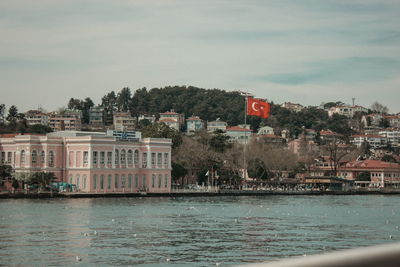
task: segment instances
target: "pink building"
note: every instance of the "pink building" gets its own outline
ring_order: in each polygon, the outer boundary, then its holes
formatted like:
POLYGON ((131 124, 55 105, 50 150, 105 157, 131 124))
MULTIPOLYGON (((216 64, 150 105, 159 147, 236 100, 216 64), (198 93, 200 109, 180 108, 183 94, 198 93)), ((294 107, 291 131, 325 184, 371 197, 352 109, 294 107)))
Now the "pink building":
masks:
POLYGON ((126 141, 120 141, 115 138, 104 133, 67 131, 48 133, 46 136, 28 135, 19 135, 12 137, 0 138, 0 161, 13 166, 17 179, 26 180, 31 173, 40 171, 53 172, 59 180, 76 185, 77 190, 81 192, 96 192, 100 193, 115 192, 137 192, 141 191, 152 192, 171 192, 171 140, 159 138, 144 138, 136 142, 126 141))

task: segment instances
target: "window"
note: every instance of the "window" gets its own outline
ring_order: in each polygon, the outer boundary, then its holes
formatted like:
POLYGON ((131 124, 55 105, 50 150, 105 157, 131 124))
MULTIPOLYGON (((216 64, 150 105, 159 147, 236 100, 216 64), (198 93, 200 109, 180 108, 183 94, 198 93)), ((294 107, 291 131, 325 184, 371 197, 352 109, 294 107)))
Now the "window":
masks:
POLYGON ((20 163, 23 164, 25 163, 25 151, 23 150, 22 149, 21 154, 20 163))
POLYGON ((133 162, 133 155, 132 150, 128 150, 127 157, 127 161, 130 166, 133 162))
POLYGON ((80 176, 78 173, 76 176, 76 188, 79 189, 80 187, 80 176))
POLYGON ((143 175, 142 178, 142 187, 146 187, 146 175, 143 175))
POLYGON ((120 164, 125 164, 126 162, 126 153, 124 149, 122 149, 120 155, 120 164))
POLYGON ((31 163, 33 164, 37 163, 37 151, 35 150, 33 150, 31 156, 31 163))
POLYGON ((6 156, 5 152, 1 152, 1 163, 4 164, 5 162, 5 154, 6 156))
POLYGON ((49 151, 49 158, 48 165, 51 167, 55 166, 54 165, 54 153, 53 151, 49 151))
POLYGON ((142 158, 142 168, 146 168, 147 166, 147 154, 148 153, 144 152, 142 158))
POLYGON ((156 153, 151 153, 151 162, 152 166, 156 164, 156 153))
POLYGON ((119 151, 117 150, 115 150, 115 164, 118 165, 119 163, 119 151))
POLYGON ((93 175, 93 189, 97 189, 97 175, 93 175))
POLYGON ((118 174, 115 174, 115 185, 114 183, 115 188, 118 188, 118 182, 119 184, 118 180, 119 180, 118 174))
POLYGON ((156 176, 154 173, 152 176, 152 188, 156 187, 155 186, 155 182, 156 176))
POLYGON ((139 164, 139 151, 137 150, 135 150, 134 155, 134 164, 137 165, 139 164))
POLYGON ((45 151, 42 150, 40 153, 40 163, 44 164, 45 162, 45 151))
POLYGON ((112 152, 107 152, 107 164, 112 164, 112 152))
POLYGON ((169 187, 168 186, 168 174, 165 174, 164 185, 165 188, 169 187))
POLYGON ((160 168, 162 167, 162 153, 158 153, 157 156, 157 167, 160 168))
POLYGON ((139 176, 137 173, 135 176, 134 186, 136 189, 139 185, 139 176))
POLYGON ((110 189, 111 189, 112 177, 112 175, 108 175, 107 188, 110 189))
POLYGON ((104 175, 101 175, 100 178, 100 189, 104 189, 104 175))
POLYGON ((122 176, 121 174, 121 188, 125 188, 126 180, 124 173, 122 176))
POLYGON ((93 154, 93 159, 92 160, 93 164, 97 164, 98 160, 97 158, 98 156, 98 152, 97 151, 93 151, 92 156, 93 154))
POLYGON ((83 154, 83 164, 88 164, 88 151, 84 151, 83 154))
POLYGON ((128 176, 128 186, 126 187, 131 188, 132 186, 132 176, 130 173, 128 176))
MULTIPOLYGON (((12 161, 12 154, 13 156, 12 152, 8 152, 7 155, 7 163, 9 163, 9 165, 12 161)), ((15 151, 14 153, 14 159, 15 157, 15 151)))
POLYGON ((163 175, 159 174, 158 179, 158 188, 161 188, 162 182, 162 176, 163 175))
POLYGON ((100 164, 102 164, 102 166, 105 162, 105 153, 106 152, 102 151, 100 153, 100 164))
POLYGON ((85 175, 83 175, 83 188, 86 189, 87 176, 85 175))
POLYGON ((169 166, 169 154, 168 153, 164 153, 164 168, 168 168, 169 166))

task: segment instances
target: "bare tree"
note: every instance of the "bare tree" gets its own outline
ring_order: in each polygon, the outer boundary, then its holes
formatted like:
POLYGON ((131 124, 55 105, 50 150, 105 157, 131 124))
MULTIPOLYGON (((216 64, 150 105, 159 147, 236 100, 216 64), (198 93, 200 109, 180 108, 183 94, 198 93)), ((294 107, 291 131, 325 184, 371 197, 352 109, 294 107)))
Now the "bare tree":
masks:
POLYGON ((388 111, 389 111, 387 107, 376 101, 370 106, 371 110, 377 113, 384 114, 388 113, 388 111))

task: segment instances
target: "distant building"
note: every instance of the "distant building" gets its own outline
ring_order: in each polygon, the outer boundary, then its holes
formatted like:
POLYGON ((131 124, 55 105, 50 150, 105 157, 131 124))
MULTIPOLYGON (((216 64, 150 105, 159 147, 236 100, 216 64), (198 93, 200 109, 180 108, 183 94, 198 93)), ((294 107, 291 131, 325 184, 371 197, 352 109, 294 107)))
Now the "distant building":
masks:
POLYGON ((289 102, 286 102, 281 105, 281 107, 282 107, 295 112, 299 112, 304 109, 304 106, 300 105, 302 104, 297 104, 289 102))
POLYGON ((330 118, 331 117, 335 114, 337 114, 345 116, 349 118, 352 118, 355 114, 357 112, 368 112, 368 109, 361 106, 357 106, 340 106, 332 107, 328 110, 328 114, 330 118))
POLYGON ((138 120, 139 122, 143 120, 147 120, 151 123, 154 123, 156 120, 156 116, 154 115, 150 115, 142 114, 138 116, 138 120))
POLYGON ((140 141, 141 137, 141 132, 139 131, 123 131, 111 130, 107 130, 107 136, 112 136, 116 138, 116 140, 121 141, 129 141, 136 142, 140 141))
POLYGON ((344 136, 341 134, 334 132, 330 130, 321 130, 320 133, 320 139, 323 141, 331 141, 339 139, 342 139, 344 136))
POLYGON ((61 112, 53 112, 49 113, 49 124, 48 126, 54 131, 80 131, 82 126, 81 125, 81 118, 82 116, 80 111, 70 110, 65 110, 61 112))
POLYGON ((262 126, 264 127, 260 127, 258 130, 258 133, 256 134, 261 135, 274 135, 274 129, 272 127, 268 126, 262 126))
POLYGON ((192 116, 186 120, 186 130, 187 134, 193 134, 193 133, 202 129, 204 129, 204 124, 203 120, 199 119, 201 118, 197 116, 192 116))
POLYGON ((378 148, 383 146, 387 143, 384 141, 386 141, 384 137, 380 135, 362 134, 358 134, 360 135, 352 135, 350 138, 350 142, 354 144, 355 146, 360 147, 365 143, 367 143, 369 144, 371 148, 378 148))
POLYGON ((177 113, 172 110, 168 112, 160 113, 159 123, 160 122, 161 122, 165 124, 171 128, 176 129, 174 130, 180 131, 184 123, 184 114, 177 113))
POLYGON ((104 110, 103 108, 98 106, 99 107, 91 107, 89 111, 89 124, 93 126, 103 126, 103 116, 104 110))
POLYGON ((232 126, 234 127, 229 127, 226 129, 226 133, 230 138, 230 142, 236 142, 242 144, 248 144, 252 136, 252 133, 250 129, 243 128, 238 126, 232 126))
POLYGON ((218 117, 217 120, 213 121, 207 122, 207 132, 212 133, 218 130, 225 132, 227 128, 227 123, 225 121, 221 121, 218 117))
POLYGON ((389 121, 391 127, 400 127, 400 115, 384 115, 383 117, 389 121))
POLYGON ((381 114, 373 113, 374 114, 370 114, 362 116, 361 121, 364 126, 364 127, 368 127, 373 126, 378 127, 380 123, 380 122, 383 117, 381 114))
POLYGON ((400 142, 400 128, 388 128, 390 129, 386 129, 379 131, 379 135, 383 137, 385 139, 385 143, 389 144, 392 146, 399 146, 400 142))
POLYGON ((281 144, 285 143, 285 139, 280 136, 277 136, 273 134, 263 134, 261 135, 257 135, 258 140, 261 140, 265 142, 265 143, 274 144, 281 144))
POLYGON ((117 131, 134 131, 135 129, 135 119, 129 114, 131 113, 124 113, 120 112, 122 113, 114 113, 113 117, 113 121, 114 129, 117 131))
POLYGON ((43 112, 39 110, 30 110, 25 113, 25 118, 27 122, 28 125, 33 125, 38 124, 48 126, 49 122, 49 118, 48 114, 43 112))

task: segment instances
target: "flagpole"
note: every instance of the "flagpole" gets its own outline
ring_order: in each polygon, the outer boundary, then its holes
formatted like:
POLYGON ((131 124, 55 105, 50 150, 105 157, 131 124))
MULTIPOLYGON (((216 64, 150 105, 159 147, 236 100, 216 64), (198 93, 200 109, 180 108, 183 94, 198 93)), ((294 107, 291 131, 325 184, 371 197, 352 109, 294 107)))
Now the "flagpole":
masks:
POLYGON ((247 133, 246 129, 247 125, 247 110, 248 98, 248 94, 246 94, 245 99, 244 119, 245 137, 244 147, 243 160, 243 178, 246 179, 246 153, 247 137, 247 133))

